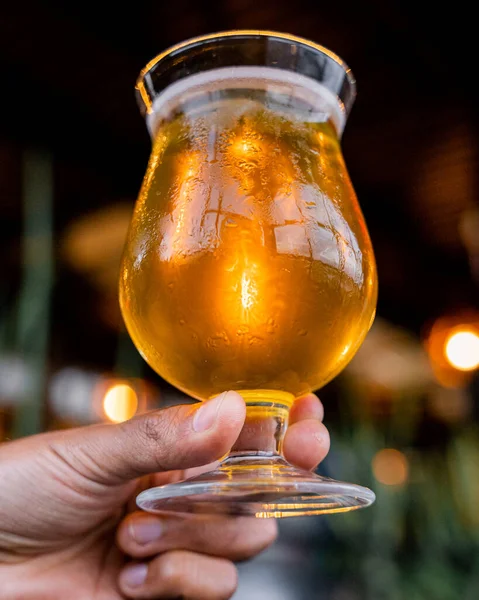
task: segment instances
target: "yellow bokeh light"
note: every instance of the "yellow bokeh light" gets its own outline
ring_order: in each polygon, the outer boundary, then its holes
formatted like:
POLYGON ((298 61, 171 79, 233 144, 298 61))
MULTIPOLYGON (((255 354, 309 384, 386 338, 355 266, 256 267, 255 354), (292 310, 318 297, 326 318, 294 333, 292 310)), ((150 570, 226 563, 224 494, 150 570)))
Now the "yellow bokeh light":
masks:
POLYGON ((374 457, 372 463, 372 468, 375 478, 381 483, 385 485, 402 485, 408 480, 409 468, 407 457, 401 452, 394 449, 381 449, 374 457))
POLYGON ((134 389, 130 386, 126 384, 115 384, 108 389, 103 400, 103 409, 106 416, 109 420, 115 423, 119 423, 127 420, 134 416, 138 408, 138 397, 134 389))
POLYGON ((447 360, 452 367, 461 371, 470 371, 479 367, 479 337, 478 333, 472 330, 461 329, 454 332, 447 338, 444 349, 445 355, 447 360))

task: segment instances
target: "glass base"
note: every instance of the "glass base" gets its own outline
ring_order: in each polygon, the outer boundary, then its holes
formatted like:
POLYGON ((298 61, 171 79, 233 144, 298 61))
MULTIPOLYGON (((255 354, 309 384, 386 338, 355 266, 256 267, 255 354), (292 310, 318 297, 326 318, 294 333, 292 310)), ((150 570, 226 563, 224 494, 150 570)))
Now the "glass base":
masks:
POLYGON ((375 501, 375 494, 367 488, 326 478, 290 465, 278 454, 258 452, 254 454, 243 454, 231 455, 219 465, 217 469, 185 481, 152 488, 144 491, 136 498, 138 507, 148 512, 155 513, 170 511, 181 513, 241 515, 248 515, 260 518, 278 518, 346 512, 369 506, 375 501))

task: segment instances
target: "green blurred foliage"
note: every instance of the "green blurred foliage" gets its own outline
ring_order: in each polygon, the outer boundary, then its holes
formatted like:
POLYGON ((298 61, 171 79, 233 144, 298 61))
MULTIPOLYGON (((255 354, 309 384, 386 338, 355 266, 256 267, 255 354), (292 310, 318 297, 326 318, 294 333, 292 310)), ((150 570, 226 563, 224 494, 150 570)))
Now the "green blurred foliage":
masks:
POLYGON ((422 402, 417 397, 394 398, 395 408, 387 417, 378 421, 366 413, 367 399, 358 400, 358 390, 350 386, 338 424, 332 426, 332 447, 335 458, 333 477, 343 480, 358 482, 374 489, 378 498, 374 506, 366 510, 327 517, 332 539, 321 545, 320 563, 331 580, 340 582, 348 591, 346 598, 366 600, 477 600, 479 596, 479 431, 475 423, 464 424, 452 431, 444 443, 419 449, 414 446, 420 422, 422 402), (394 447, 407 455, 409 466, 408 481, 402 485, 383 485, 374 479, 371 464, 374 454, 386 447, 394 447))

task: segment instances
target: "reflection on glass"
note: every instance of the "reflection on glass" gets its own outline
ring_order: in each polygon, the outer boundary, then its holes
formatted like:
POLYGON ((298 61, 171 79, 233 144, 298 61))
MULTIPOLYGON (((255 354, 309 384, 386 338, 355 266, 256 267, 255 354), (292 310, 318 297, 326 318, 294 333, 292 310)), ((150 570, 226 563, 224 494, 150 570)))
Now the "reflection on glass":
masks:
POLYGON ((212 108, 208 102, 192 113, 180 112, 160 129, 151 160, 157 166, 153 177, 143 187, 127 251, 128 285, 122 286, 125 315, 135 340, 155 368, 174 384, 202 400, 226 389, 260 388, 286 390, 296 396, 323 385, 342 369, 362 340, 370 324, 376 293, 372 252, 363 219, 342 158, 336 132, 330 122, 303 122, 299 108, 284 114, 273 111, 259 101, 245 104, 223 92, 212 108), (157 348, 169 349, 159 356, 157 348))

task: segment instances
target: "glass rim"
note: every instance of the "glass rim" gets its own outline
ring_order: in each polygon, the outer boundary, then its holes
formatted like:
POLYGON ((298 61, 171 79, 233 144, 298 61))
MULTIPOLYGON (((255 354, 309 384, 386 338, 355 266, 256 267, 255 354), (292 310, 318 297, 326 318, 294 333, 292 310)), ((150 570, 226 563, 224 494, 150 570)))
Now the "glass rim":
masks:
POLYGON ((196 47, 205 42, 227 38, 235 39, 260 38, 271 38, 280 40, 293 42, 306 47, 321 54, 325 55, 343 69, 347 80, 351 90, 352 98, 356 97, 356 80, 351 69, 341 57, 324 46, 302 37, 284 33, 268 30, 227 30, 190 38, 179 43, 169 47, 149 61, 141 71, 136 81, 135 88, 141 98, 148 113, 150 112, 152 106, 152 102, 145 84, 145 79, 152 70, 162 61, 167 58, 172 58, 175 54, 179 54, 196 47))

